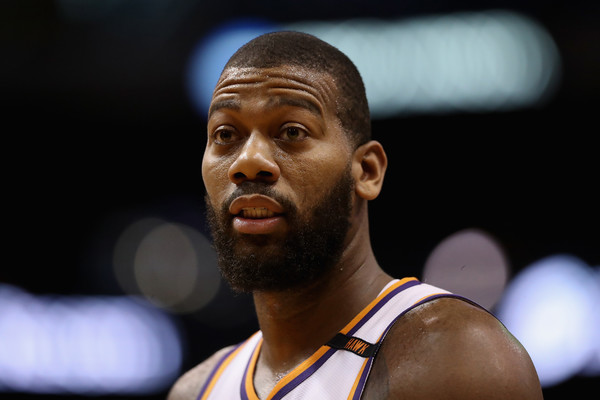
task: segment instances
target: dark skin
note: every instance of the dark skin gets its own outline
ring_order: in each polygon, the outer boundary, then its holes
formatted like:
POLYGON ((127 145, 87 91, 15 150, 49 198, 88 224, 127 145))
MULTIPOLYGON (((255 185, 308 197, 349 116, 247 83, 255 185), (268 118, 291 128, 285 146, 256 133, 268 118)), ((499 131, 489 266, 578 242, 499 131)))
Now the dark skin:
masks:
MULTIPOLYGON (((282 66, 268 69, 234 68, 224 71, 214 93, 208 124, 209 137, 203 161, 203 178, 211 202, 216 209, 237 186, 248 180, 265 182, 292 200, 299 209, 300 216, 322 197, 349 164, 354 182, 351 222, 340 260, 324 278, 301 287, 279 291, 254 291, 253 295, 258 319, 264 340, 255 371, 254 385, 257 396, 265 400, 277 382, 330 339, 372 301, 391 279, 378 265, 372 250, 369 236, 367 202, 379 196, 387 164, 387 157, 381 145, 373 140, 355 149, 342 129, 336 113, 336 83, 331 76, 295 66, 282 66)), ((395 399, 542 399, 542 393, 533 364, 523 348, 498 321, 484 310, 457 299, 439 299, 413 309, 399 320, 389 333, 376 358, 362 398, 372 400, 395 399)), ((170 392, 168 400, 195 399, 214 365, 227 349, 223 349, 181 377, 170 392)), ((236 224, 242 251, 269 251, 243 241, 241 233, 260 234, 275 239, 287 232, 286 214, 277 215, 274 220, 236 224)), ((268 199, 246 198, 243 205, 277 209, 268 199)))

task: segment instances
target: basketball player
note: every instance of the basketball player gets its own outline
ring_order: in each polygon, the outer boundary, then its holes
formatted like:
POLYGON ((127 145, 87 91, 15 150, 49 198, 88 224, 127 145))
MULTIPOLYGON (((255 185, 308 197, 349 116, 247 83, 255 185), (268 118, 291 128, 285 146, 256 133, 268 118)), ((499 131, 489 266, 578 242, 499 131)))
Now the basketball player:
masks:
POLYGON ((518 341, 488 312, 465 299, 411 278, 393 279, 378 265, 370 244, 367 203, 379 195, 387 165, 387 156, 379 142, 371 140, 369 111, 361 77, 352 62, 337 49, 310 35, 290 31, 262 35, 237 50, 225 67, 215 89, 208 116, 208 140, 202 164, 208 212, 222 274, 235 290, 253 293, 260 331, 241 343, 221 350, 182 376, 170 391, 169 399, 252 399, 314 400, 341 399, 385 400, 499 399, 528 400, 542 399, 541 386, 530 358, 518 341))

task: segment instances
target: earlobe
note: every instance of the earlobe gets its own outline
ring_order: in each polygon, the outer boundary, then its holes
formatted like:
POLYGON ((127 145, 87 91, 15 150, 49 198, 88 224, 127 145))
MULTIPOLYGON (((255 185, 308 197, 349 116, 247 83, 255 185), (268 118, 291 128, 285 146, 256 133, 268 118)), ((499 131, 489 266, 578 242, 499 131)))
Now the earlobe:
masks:
POLYGON ((367 200, 373 200, 378 196, 381 190, 387 165, 387 156, 381 144, 376 141, 370 141, 355 150, 352 169, 355 181, 355 189, 358 196, 367 200))

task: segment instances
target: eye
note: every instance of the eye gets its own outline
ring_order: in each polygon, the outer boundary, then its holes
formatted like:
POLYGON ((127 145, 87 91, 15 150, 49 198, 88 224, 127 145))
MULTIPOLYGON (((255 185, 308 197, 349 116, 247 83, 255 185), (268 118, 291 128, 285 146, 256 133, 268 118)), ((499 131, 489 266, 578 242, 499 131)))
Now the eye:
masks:
POLYGON ((305 139, 309 136, 307 131, 303 128, 299 126, 293 125, 287 125, 289 126, 284 126, 279 135, 278 138, 282 140, 289 141, 300 141, 305 139))
POLYGON ((213 135, 214 142, 217 144, 228 144, 233 143, 239 140, 240 136, 234 129, 225 127, 221 127, 216 130, 213 135))

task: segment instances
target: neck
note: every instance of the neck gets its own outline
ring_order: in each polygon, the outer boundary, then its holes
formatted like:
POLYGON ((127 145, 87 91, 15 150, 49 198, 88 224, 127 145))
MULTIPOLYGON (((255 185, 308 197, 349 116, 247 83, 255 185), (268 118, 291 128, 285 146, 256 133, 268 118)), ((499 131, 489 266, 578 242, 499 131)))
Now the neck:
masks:
POLYGON ((260 363, 274 373, 286 373, 308 357, 329 340, 374 299, 391 278, 381 270, 376 261, 368 241, 355 237, 355 243, 351 243, 335 268, 323 279, 305 287, 275 292, 254 292, 254 298, 257 315, 264 340, 261 352, 260 363))

